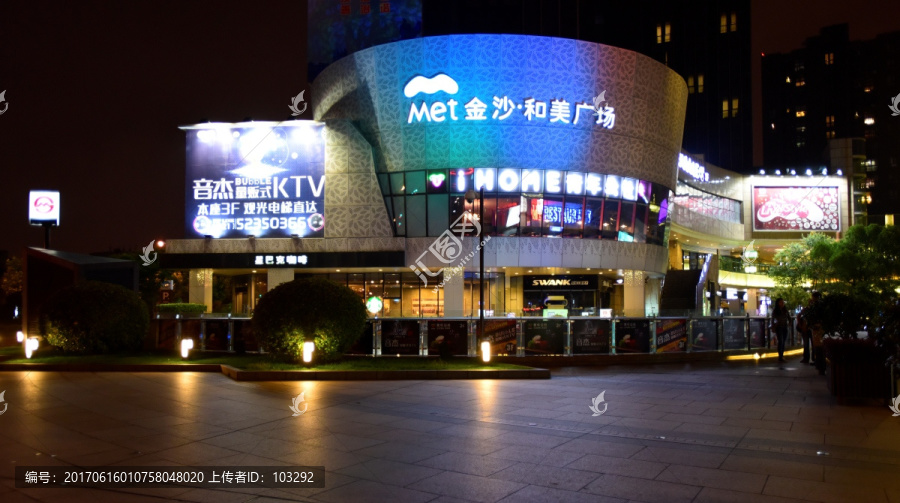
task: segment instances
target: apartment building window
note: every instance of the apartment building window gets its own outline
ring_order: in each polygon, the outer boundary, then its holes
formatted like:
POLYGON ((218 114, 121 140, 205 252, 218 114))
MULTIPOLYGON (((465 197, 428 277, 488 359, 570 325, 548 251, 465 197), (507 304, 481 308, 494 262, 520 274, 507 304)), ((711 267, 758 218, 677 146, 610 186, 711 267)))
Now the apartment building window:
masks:
POLYGON ((739 102, 738 98, 733 98, 731 101, 731 117, 736 117, 738 113, 738 108, 739 102))
POLYGON ((728 118, 729 116, 729 103, 727 99, 722 100, 722 118, 728 118))
POLYGON ((800 87, 805 86, 805 79, 802 77, 801 77, 795 81, 795 85, 796 87, 800 87))
POLYGON ((802 148, 805 147, 805 141, 801 140, 798 140, 796 143, 796 147, 798 148, 802 148))
POLYGON ((827 131, 826 132, 826 138, 829 139, 835 138, 835 131, 833 130, 829 130, 827 131))
POLYGON ((671 26, 668 22, 663 25, 659 23, 656 28, 656 36, 657 44, 666 43, 670 42, 671 26))
POLYGON ((796 61, 795 64, 795 72, 803 71, 805 68, 803 63, 799 61, 796 61))
POLYGON ((834 53, 827 53, 824 55, 825 59, 825 65, 833 65, 834 61, 834 53))
POLYGON ((728 29, 727 15, 723 13, 720 18, 720 33, 725 34, 723 33, 727 33, 728 29))
POLYGON ((704 91, 704 77, 703 73, 698 75, 697 84, 697 92, 699 93, 703 93, 704 91))
POLYGON ((695 91, 694 82, 694 78, 693 76, 689 76, 687 80, 687 83, 689 94, 693 94, 695 91))
POLYGON ((806 129, 806 126, 798 126, 797 128, 796 126, 796 131, 799 133, 805 133, 806 129))
POLYGON ((664 28, 664 42, 668 43, 670 40, 671 28, 670 23, 666 22, 664 28))
POLYGON ((661 44, 662 42, 662 25, 658 24, 656 28, 656 36, 657 44, 661 44))
POLYGON ((787 83, 791 83, 791 80, 789 76, 786 76, 786 78, 785 82, 787 83))
POLYGON ((735 12, 732 12, 731 15, 730 22, 731 20, 730 27, 730 31, 733 32, 737 31, 737 16, 735 12))
POLYGON ((834 115, 829 115, 825 117, 826 127, 834 127, 834 115))
POLYGON ((797 108, 795 112, 795 116, 798 118, 805 117, 805 108, 797 108))

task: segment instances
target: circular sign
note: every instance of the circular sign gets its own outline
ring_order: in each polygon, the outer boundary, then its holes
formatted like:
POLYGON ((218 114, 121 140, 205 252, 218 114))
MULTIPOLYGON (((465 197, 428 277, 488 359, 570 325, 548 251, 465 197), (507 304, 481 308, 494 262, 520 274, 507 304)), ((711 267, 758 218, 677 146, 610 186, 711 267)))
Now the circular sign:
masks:
POLYGON ((54 208, 53 200, 50 197, 42 196, 35 199, 34 204, 34 208, 36 212, 43 213, 50 213, 54 208))
POLYGON ((323 229, 325 224, 323 215, 319 214, 320 213, 316 213, 311 215, 308 219, 308 224, 309 228, 313 231, 319 231, 323 229))
POLYGON ((366 301, 366 308, 370 313, 375 314, 381 311, 383 307, 383 302, 381 298, 377 296, 370 296, 366 301))

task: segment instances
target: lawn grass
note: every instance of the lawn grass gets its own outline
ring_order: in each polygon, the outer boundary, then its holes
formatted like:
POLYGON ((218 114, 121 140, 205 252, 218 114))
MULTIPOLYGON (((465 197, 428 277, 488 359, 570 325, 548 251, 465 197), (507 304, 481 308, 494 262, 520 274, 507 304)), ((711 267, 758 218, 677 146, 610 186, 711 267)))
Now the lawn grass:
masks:
MULTIPOLYGON (((172 352, 152 352, 136 354, 106 355, 70 355, 47 350, 35 353, 31 359, 19 358, 2 361, 0 365, 11 363, 78 364, 110 364, 114 365, 163 364, 187 365, 192 364, 225 364, 244 370, 368 370, 466 370, 489 369, 530 369, 525 366, 501 363, 484 363, 475 358, 456 358, 444 361, 436 358, 396 357, 354 357, 335 363, 323 364, 309 367, 276 361, 267 355, 220 353, 193 353, 189 360, 184 360, 178 355, 172 352)), ((0 355, 21 355, 21 346, 13 346, 14 351, 0 350, 0 355)))

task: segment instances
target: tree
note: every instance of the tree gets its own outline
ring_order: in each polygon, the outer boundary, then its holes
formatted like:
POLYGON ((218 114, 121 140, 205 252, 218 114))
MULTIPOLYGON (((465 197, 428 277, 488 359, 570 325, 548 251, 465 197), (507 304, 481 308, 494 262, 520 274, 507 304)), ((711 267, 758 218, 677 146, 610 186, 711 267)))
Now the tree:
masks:
POLYGON ((367 318, 364 305, 356 294, 347 287, 323 278, 314 277, 294 280, 280 285, 263 295, 254 311, 252 324, 255 335, 265 350, 285 360, 299 361, 302 354, 303 341, 314 341, 316 349, 315 358, 319 361, 338 360, 361 334, 367 318))
POLYGON ((11 257, 6 260, 6 271, 0 281, 0 288, 5 296, 9 296, 22 293, 24 281, 24 275, 21 258, 15 257, 11 257))

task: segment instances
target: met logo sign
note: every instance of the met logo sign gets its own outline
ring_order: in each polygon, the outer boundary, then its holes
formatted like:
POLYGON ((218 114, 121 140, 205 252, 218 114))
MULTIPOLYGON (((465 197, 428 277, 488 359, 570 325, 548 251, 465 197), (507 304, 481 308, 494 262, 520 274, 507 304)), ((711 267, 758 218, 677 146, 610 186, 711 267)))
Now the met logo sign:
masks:
MULTIPOLYGON (((424 100, 410 103, 406 124, 420 123, 469 122, 499 122, 542 123, 565 125, 576 125, 580 123, 592 123, 607 129, 613 129, 616 117, 614 108, 608 106, 604 90, 590 102, 570 102, 563 98, 554 98, 547 100, 541 100, 533 97, 511 98, 506 95, 483 96, 487 102, 483 101, 476 95, 467 95, 459 100, 452 98, 442 101, 434 101, 429 104, 424 100)), ((452 77, 444 73, 439 73, 429 78, 419 75, 415 76, 404 86, 403 95, 408 98, 414 98, 420 94, 430 95, 442 93, 452 96, 459 93, 460 86, 452 77)))
POLYGON ((60 193, 57 191, 33 190, 29 192, 29 223, 33 225, 49 225, 58 226, 60 214, 60 193))

